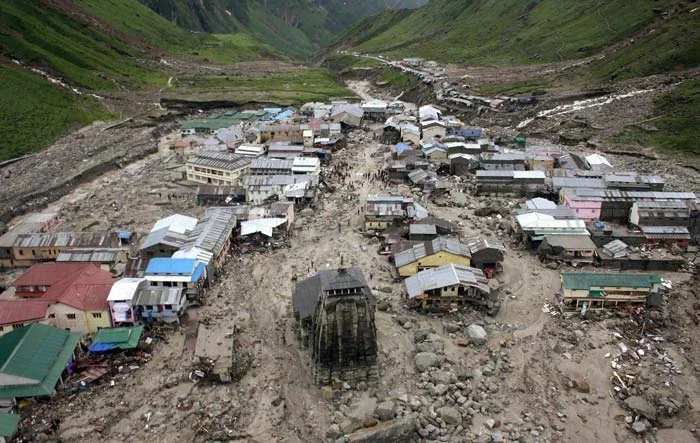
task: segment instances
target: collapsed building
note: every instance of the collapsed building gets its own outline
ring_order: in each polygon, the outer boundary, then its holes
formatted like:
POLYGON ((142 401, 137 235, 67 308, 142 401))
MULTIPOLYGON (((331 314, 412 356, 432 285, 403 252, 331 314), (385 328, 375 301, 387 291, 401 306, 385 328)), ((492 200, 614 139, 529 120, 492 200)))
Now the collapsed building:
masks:
POLYGON ((314 379, 317 384, 330 384, 334 378, 346 381, 360 381, 378 378, 376 330, 374 320, 375 300, 360 268, 346 268, 322 270, 318 273, 297 284, 293 297, 293 311, 299 327, 300 342, 306 347, 310 348, 314 369, 314 379))

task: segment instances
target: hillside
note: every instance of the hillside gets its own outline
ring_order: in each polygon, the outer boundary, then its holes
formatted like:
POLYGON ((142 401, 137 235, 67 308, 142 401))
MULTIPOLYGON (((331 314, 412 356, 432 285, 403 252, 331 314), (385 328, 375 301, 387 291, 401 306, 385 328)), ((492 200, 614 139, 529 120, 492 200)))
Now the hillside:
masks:
POLYGON ((434 0, 427 5, 404 16, 392 12, 365 20, 349 29, 342 39, 353 42, 355 50, 402 57, 415 56, 464 64, 532 64, 580 58, 593 54, 610 44, 628 37, 652 22, 662 11, 679 2, 675 0, 621 0, 606 2, 590 0, 434 0))
MULTIPOLYGON (((197 77, 212 72, 207 63, 230 66, 236 63, 261 60, 286 60, 279 52, 244 32, 222 35, 194 33, 181 28, 157 14, 136 0, 3 0, 0 4, 0 89, 1 100, 0 126, 12 135, 0 141, 0 160, 41 149, 77 127, 98 119, 109 118, 123 112, 134 113, 149 109, 168 91, 168 97, 192 96, 193 85, 208 85, 209 77, 197 77), (180 76, 187 76, 187 81, 177 82, 180 76)), ((278 99, 286 103, 308 96, 309 79, 285 68, 266 85, 270 93, 255 94, 254 98, 262 101, 278 99), (285 94, 274 92, 281 87, 285 94)), ((321 91, 313 97, 321 99, 329 95, 347 95, 347 91, 337 85, 334 78, 323 71, 308 74, 315 80, 311 85, 321 91)), ((233 77, 223 77, 218 82, 228 82, 227 91, 248 91, 247 85, 233 77)), ((262 70, 248 69, 246 82, 279 69, 273 65, 262 70)), ((251 95, 236 93, 233 97, 243 102, 251 100, 251 95)), ((223 72, 221 68, 213 68, 215 72, 223 72)))
POLYGON ((205 3, 198 0, 142 0, 140 1, 164 17, 184 28, 199 32, 220 33, 245 32, 278 49, 288 56, 296 58, 307 58, 320 48, 329 44, 350 25, 367 16, 389 9, 414 8, 425 4, 428 0, 218 0, 211 0, 205 3))

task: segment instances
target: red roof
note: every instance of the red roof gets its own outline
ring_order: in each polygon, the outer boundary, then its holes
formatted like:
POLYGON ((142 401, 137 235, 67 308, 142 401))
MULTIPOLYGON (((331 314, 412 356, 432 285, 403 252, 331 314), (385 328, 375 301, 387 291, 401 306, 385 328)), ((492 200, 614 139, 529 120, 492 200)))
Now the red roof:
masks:
POLYGON ((98 264, 90 263, 60 262, 52 262, 50 263, 44 263, 35 265, 18 277, 12 284, 12 286, 50 286, 62 280, 68 276, 78 273, 87 268, 98 268, 98 264))
POLYGON ((0 325, 6 325, 25 322, 35 320, 40 320, 45 318, 49 302, 42 300, 0 300, 0 325))
POLYGON ((85 268, 79 272, 68 276, 64 279, 51 286, 40 299, 46 301, 62 303, 84 311, 100 311, 107 310, 109 306, 107 300, 109 293, 114 282, 111 273, 95 266, 85 268))

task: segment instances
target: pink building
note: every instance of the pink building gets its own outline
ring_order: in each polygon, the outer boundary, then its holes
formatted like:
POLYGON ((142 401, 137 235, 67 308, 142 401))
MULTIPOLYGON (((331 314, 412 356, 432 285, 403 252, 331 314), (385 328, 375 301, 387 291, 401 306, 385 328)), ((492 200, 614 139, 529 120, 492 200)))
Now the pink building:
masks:
POLYGON ((566 193, 564 189, 560 193, 560 204, 564 205, 574 211, 576 217, 587 222, 599 220, 601 215, 602 201, 584 200, 578 199, 572 200, 570 194, 566 193))

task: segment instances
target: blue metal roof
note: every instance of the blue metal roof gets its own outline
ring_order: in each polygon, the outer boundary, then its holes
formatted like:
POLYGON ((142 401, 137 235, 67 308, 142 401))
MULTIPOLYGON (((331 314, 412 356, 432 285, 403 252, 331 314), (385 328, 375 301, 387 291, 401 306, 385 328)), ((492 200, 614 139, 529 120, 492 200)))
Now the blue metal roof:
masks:
POLYGON ((202 262, 199 262, 194 272, 193 272, 191 281, 195 282, 199 280, 203 274, 206 268, 206 264, 202 262))
POLYGON ((278 114, 273 118, 276 120, 284 120, 289 118, 293 116, 294 112, 293 110, 286 110, 278 114))
POLYGON ((146 270, 146 275, 155 275, 159 274, 174 275, 192 275, 197 269, 197 259, 181 258, 154 258, 150 260, 146 270))
POLYGON ((395 144, 394 150, 395 152, 400 153, 412 149, 411 147, 404 143, 400 143, 396 145, 395 144))

